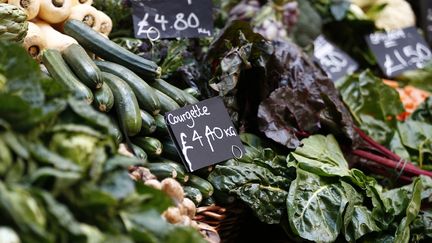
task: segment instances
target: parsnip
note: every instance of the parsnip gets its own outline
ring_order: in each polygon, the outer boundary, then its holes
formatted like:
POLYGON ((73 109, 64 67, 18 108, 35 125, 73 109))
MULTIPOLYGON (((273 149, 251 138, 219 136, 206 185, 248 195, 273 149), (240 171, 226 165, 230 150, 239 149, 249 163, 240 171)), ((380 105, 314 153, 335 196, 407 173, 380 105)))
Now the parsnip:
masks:
POLYGON ((23 45, 24 47, 31 56, 36 60, 40 62, 41 60, 41 52, 45 49, 47 45, 45 37, 40 28, 35 24, 31 22, 29 22, 27 34, 25 38, 24 37, 23 45))
POLYGON ((172 178, 167 178, 161 181, 162 186, 162 190, 172 198, 176 204, 182 203, 184 199, 184 191, 182 187, 179 182, 172 178))
POLYGON ((47 48, 54 49, 61 51, 62 51, 70 45, 74 43, 78 44, 76 40, 69 36, 63 34, 54 29, 54 28, 47 23, 40 20, 36 20, 35 22, 37 26, 41 29, 42 33, 45 37, 47 46, 47 48))
POLYGON ((112 21, 110 17, 103 12, 101 11, 97 11, 96 23, 94 28, 92 28, 105 36, 108 36, 110 33, 112 29, 112 21))
POLYGON ((92 5, 93 1, 94 0, 72 0, 72 6, 81 5, 92 5))
POLYGON ((27 20, 30 20, 35 18, 38 14, 40 9, 41 1, 42 0, 10 0, 6 1, 3 2, 7 2, 9 4, 14 5, 20 7, 26 12, 27 16, 27 20))
POLYGON ((38 17, 51 24, 59 23, 67 19, 69 16, 71 12, 72 2, 72 0, 41 0, 41 3, 39 12, 38 17))
POLYGON ((89 5, 82 4, 72 7, 70 17, 69 15, 68 19, 73 19, 78 20, 83 22, 90 27, 94 29, 94 28, 98 28, 99 29, 100 28, 96 26, 97 22, 98 14, 98 10, 91 6, 89 5))

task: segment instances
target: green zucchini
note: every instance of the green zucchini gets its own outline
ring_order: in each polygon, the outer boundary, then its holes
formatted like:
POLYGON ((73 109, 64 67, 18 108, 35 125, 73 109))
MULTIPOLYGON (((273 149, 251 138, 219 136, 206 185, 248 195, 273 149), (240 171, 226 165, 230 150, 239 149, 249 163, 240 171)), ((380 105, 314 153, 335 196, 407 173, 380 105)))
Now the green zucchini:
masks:
POLYGON ((183 188, 185 197, 188 198, 193 201, 196 206, 197 206, 202 202, 203 198, 202 193, 196 188, 188 186, 184 186, 183 188))
POLYGON ((169 159, 176 161, 181 161, 181 158, 178 152, 175 144, 170 137, 167 139, 161 141, 164 149, 163 148, 162 156, 169 159))
POLYGON ((103 83, 101 72, 99 69, 84 49, 80 45, 76 44, 72 44, 66 48, 62 53, 64 59, 69 66, 77 76, 83 84, 84 83, 87 87, 93 90, 101 88, 103 83))
POLYGON ((199 99, 201 95, 200 91, 196 88, 190 87, 191 88, 187 88, 183 90, 185 92, 189 94, 190 95, 191 95, 197 99, 199 99))
POLYGON ((203 200, 202 201, 200 205, 201 206, 212 206, 216 205, 216 201, 214 197, 212 196, 209 197, 203 200))
POLYGON ((114 96, 111 90, 107 84, 103 83, 102 87, 94 92, 94 105, 99 111, 104 112, 109 112, 112 108, 114 104, 114 96))
POLYGON ((105 60, 114 62, 127 67, 140 76, 151 81, 160 77, 161 73, 161 68, 154 62, 143 58, 128 51, 110 40, 80 21, 71 19, 66 21, 64 25, 64 33, 72 37, 85 48, 105 60))
POLYGON ((113 131, 115 132, 115 138, 118 146, 119 143, 120 144, 123 140, 123 135, 120 128, 118 123, 116 119, 114 117, 110 116, 109 117, 109 118, 111 122, 113 127, 113 131))
POLYGON ((153 116, 148 113, 148 112, 141 110, 140 112, 141 114, 142 126, 140 134, 144 135, 148 135, 154 133, 156 130, 157 129, 156 122, 153 116))
POLYGON ((131 144, 133 152, 136 157, 145 161, 146 163, 147 161, 147 155, 145 151, 141 148, 138 146, 134 144, 131 144))
POLYGON ((96 65, 103 71, 113 74, 123 79, 131 87, 135 94, 137 98, 139 104, 141 108, 145 110, 154 115, 159 113, 160 109, 160 101, 153 88, 133 72, 125 67, 122 66, 115 63, 104 61, 95 61, 96 65))
POLYGON ((193 96, 183 91, 183 95, 185 99, 187 104, 190 105, 195 104, 199 102, 200 101, 193 96))
POLYGON ((188 182, 185 184, 188 186, 194 187, 198 189, 202 194, 203 198, 207 198, 213 195, 214 189, 210 182, 195 175, 190 174, 188 182))
POLYGON ((158 157, 158 158, 148 161, 151 163, 162 163, 170 165, 176 169, 178 175, 177 176, 178 181, 181 183, 186 183, 189 179, 189 175, 186 173, 185 168, 183 165, 177 162, 167 159, 158 157))
POLYGON ((146 152, 148 156, 153 157, 157 157, 161 155, 163 148, 162 144, 158 139, 151 137, 136 137, 132 139, 132 142, 140 147, 146 152))
POLYGON ((48 71, 54 79, 56 81, 61 83, 65 87, 72 92, 72 94, 77 98, 86 100, 90 105, 93 101, 93 95, 90 89, 78 80, 74 73, 70 69, 62 57, 61 53, 57 50, 49 49, 43 52, 43 62, 48 71))
POLYGON ((180 89, 161 79, 156 79, 152 84, 151 82, 152 87, 160 91, 165 94, 176 102, 178 105, 183 106, 187 104, 186 100, 184 96, 184 92, 180 89))
POLYGON ((156 176, 158 180, 161 180, 167 178, 171 178, 176 179, 178 175, 177 171, 175 168, 168 164, 162 163, 151 163, 145 166, 151 171, 152 175, 153 174, 156 176))
POLYGON ((158 90, 155 90, 155 92, 159 99, 160 103, 160 111, 163 115, 164 114, 167 112, 175 110, 180 108, 180 107, 175 101, 165 94, 158 90))
POLYGON ((104 81, 109 87, 112 91, 114 96, 114 105, 119 122, 120 127, 125 135, 131 136, 135 135, 139 133, 141 129, 142 123, 140 115, 140 110, 135 95, 131 89, 123 80, 116 76, 109 73, 102 72, 102 74, 104 81))
POLYGON ((154 115, 154 119, 156 124, 156 134, 163 136, 165 136, 169 135, 168 127, 167 127, 164 116, 163 116, 159 114, 155 116, 154 115))

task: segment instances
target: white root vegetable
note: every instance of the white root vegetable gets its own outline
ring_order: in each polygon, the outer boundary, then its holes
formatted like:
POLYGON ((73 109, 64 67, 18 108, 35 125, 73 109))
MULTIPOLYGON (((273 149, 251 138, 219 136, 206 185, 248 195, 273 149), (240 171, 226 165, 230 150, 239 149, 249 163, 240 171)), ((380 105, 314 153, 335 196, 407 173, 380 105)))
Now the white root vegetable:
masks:
POLYGON ((160 190, 162 189, 162 185, 160 181, 159 183, 159 181, 155 179, 150 179, 152 180, 148 180, 144 182, 144 184, 155 189, 160 190))
POLYGON ((32 22, 29 22, 27 34, 23 41, 23 45, 32 58, 40 62, 41 60, 41 55, 42 51, 46 48, 47 45, 45 37, 41 30, 37 25, 32 22))
POLYGON ((195 217, 196 211, 196 207, 194 203, 188 198, 184 198, 184 199, 181 205, 185 211, 183 214, 187 216, 191 219, 193 219, 195 217))
POLYGON ((54 24, 62 22, 68 18, 71 12, 72 2, 71 0, 41 0, 40 8, 38 16, 40 18, 47 22, 47 23, 54 24))
POLYGON ((4 1, 2 2, 6 2, 9 4, 17 6, 23 9, 27 15, 27 20, 30 20, 35 18, 38 14, 40 9, 41 1, 42 0, 7 0, 9 1, 4 1))
POLYGON ((182 217, 182 221, 180 222, 179 223, 184 226, 191 226, 191 222, 192 222, 191 218, 187 217, 189 216, 183 215, 182 217))
POLYGON ((176 224, 182 222, 183 220, 183 218, 180 212, 179 208, 175 207, 170 207, 162 214, 165 219, 170 223, 172 224, 176 224))
POLYGON ((81 5, 92 5, 93 1, 94 0, 71 0, 72 4, 72 6, 81 5))
POLYGON ((46 40, 47 48, 59 50, 61 52, 65 49, 70 45, 76 43, 74 44, 78 44, 76 40, 69 36, 63 34, 54 29, 54 28, 47 23, 39 20, 38 19, 35 23, 41 30, 43 35, 44 35, 46 40))
POLYGON ((111 32, 113 26, 112 25, 112 21, 110 17, 103 12, 101 11, 97 11, 96 25, 95 26, 93 29, 97 31, 105 36, 108 36, 111 32))
POLYGON ((176 204, 176 205, 184 201, 184 191, 182 187, 179 182, 172 178, 167 178, 163 180, 162 179, 161 185, 162 183, 162 191, 164 191, 166 193, 173 199, 176 204))
POLYGON ((71 8, 71 13, 68 19, 73 19, 78 20, 84 23, 90 27, 93 28, 98 27, 96 26, 97 22, 98 14, 98 10, 93 7, 89 5, 84 4, 80 4, 75 6, 71 8))

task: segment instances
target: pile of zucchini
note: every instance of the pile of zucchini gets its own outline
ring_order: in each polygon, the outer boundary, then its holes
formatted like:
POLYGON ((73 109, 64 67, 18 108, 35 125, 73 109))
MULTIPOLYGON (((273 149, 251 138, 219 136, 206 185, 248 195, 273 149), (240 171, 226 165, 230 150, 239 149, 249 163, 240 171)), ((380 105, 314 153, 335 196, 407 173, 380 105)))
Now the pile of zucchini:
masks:
POLYGON ((68 20, 64 25, 64 33, 76 39, 79 44, 71 44, 61 52, 52 48, 43 52, 43 63, 48 71, 55 81, 59 82, 77 98, 86 101, 100 111, 108 114, 112 120, 117 132, 116 140, 119 144, 125 142, 128 149, 133 155, 141 159, 147 168, 160 180, 167 178, 174 178, 183 185, 186 197, 192 200, 197 206, 204 204, 209 205, 215 203, 212 198, 213 188, 209 182, 195 175, 186 173, 176 149, 168 133, 163 114, 189 104, 199 102, 195 96, 197 92, 192 89, 182 90, 160 79, 161 71, 157 64, 136 55, 124 49, 81 22, 74 20, 68 20), (92 54, 102 59, 96 60, 91 58, 92 54))

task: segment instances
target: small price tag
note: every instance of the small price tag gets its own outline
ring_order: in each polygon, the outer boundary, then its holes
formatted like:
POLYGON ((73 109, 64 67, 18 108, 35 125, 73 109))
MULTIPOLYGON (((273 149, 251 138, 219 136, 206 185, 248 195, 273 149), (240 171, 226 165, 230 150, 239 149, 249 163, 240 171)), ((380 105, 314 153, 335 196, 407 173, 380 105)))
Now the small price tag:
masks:
POLYGON ((424 67, 425 64, 432 59, 432 53, 424 39, 420 35, 415 27, 408 27, 408 28, 386 32, 379 32, 371 34, 365 38, 369 46, 377 60, 380 67, 387 77, 394 77, 404 72, 404 71, 416 69, 424 67))
POLYGON ((339 79, 356 71, 358 67, 358 63, 347 54, 339 48, 326 40, 323 36, 319 36, 314 42, 314 60, 316 60, 327 74, 333 81, 337 81, 339 79))
POLYGON ((201 168, 221 162, 229 159, 242 157, 245 152, 244 146, 241 142, 236 130, 220 97, 215 97, 200 102, 196 104, 187 106, 165 114, 165 119, 170 132, 171 138, 175 141, 178 152, 186 168, 191 172, 201 168))
POLYGON ((161 38, 171 38, 184 37, 188 38, 197 37, 207 37, 212 36, 213 30, 212 8, 212 4, 211 0, 137 0, 132 1, 134 29, 136 38, 142 38, 154 40, 157 40, 161 38))

